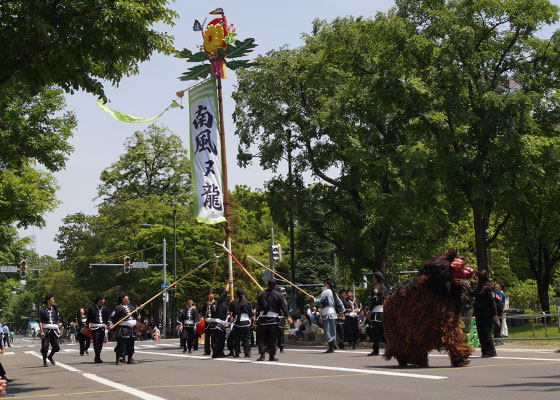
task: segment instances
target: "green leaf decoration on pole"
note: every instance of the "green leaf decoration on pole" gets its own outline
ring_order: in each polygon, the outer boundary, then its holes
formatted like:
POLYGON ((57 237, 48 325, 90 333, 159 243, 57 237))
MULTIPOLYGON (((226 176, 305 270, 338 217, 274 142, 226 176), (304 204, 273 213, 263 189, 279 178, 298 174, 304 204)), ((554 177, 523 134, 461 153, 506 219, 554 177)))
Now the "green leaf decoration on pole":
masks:
POLYGON ((180 81, 196 80, 206 78, 209 74, 215 77, 225 78, 224 65, 232 70, 236 70, 240 68, 250 68, 253 64, 248 60, 229 60, 242 57, 253 51, 257 45, 254 38, 249 38, 242 40, 237 40, 235 28, 231 25, 228 25, 223 9, 219 8, 210 13, 213 15, 222 15, 211 20, 205 28, 196 20, 192 30, 201 31, 205 43, 199 47, 201 51, 194 53, 188 49, 177 51, 176 56, 190 62, 202 62, 202 64, 190 68, 179 77, 180 81), (209 64, 203 63, 209 60, 209 64))
POLYGON ((190 68, 187 72, 183 73, 181 77, 178 78, 182 81, 195 80, 200 79, 204 79, 207 75, 211 73, 211 66, 208 64, 201 64, 190 68))

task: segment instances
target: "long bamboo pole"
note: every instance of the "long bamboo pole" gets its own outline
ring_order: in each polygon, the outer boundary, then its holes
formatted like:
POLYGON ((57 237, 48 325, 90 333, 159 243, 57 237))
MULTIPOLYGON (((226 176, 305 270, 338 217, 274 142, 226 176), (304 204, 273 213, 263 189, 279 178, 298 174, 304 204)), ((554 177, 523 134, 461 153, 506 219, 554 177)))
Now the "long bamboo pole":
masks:
POLYGON ((222 247, 229 255, 241 268, 248 276, 257 287, 261 290, 263 290, 263 289, 251 274, 245 268, 225 245, 226 244, 221 244, 217 242, 215 242, 218 246, 222 247))
POLYGON ((175 286, 181 281, 189 276, 197 270, 201 268, 207 264, 211 260, 208 260, 189 272, 179 279, 157 294, 128 314, 116 323, 112 325, 110 329, 114 329, 118 325, 133 314, 144 307, 156 298, 163 294, 168 290, 175 286))
POLYGON ((260 262, 250 255, 248 255, 248 259, 249 258, 272 273, 288 283, 289 284, 307 296, 312 299, 316 298, 290 281, 286 279, 286 278, 275 271, 266 266, 262 263, 260 262))

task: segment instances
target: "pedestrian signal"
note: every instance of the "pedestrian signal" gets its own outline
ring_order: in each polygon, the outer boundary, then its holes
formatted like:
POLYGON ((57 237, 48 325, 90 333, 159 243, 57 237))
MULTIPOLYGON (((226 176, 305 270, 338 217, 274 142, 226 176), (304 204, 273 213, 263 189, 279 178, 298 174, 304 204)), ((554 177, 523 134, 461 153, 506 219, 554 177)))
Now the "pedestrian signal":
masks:
POLYGON ((20 276, 21 278, 25 278, 26 276, 27 262, 26 260, 22 260, 20 263, 20 276))
POLYGON ((129 256, 125 256, 124 259, 124 273, 129 273, 131 269, 131 258, 129 256))

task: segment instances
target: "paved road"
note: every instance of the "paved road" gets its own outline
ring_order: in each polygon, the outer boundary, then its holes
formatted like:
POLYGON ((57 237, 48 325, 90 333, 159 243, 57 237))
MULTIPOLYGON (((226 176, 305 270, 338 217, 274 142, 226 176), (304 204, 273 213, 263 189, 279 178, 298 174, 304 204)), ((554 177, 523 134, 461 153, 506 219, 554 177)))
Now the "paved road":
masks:
POLYGON ((430 369, 399 368, 395 361, 388 362, 378 357, 367 357, 367 349, 340 351, 334 354, 323 354, 324 348, 295 346, 289 347, 279 356, 280 362, 255 362, 256 354, 249 361, 243 358, 213 360, 201 355, 200 351, 191 355, 183 354, 176 340, 153 342, 137 342, 136 357, 140 364, 118 366, 114 365, 113 343, 106 344, 102 357, 107 363, 93 365, 93 355, 80 357, 77 345, 65 344, 55 358, 57 365, 44 368, 40 357, 38 340, 16 340, 15 347, 9 348, 0 358, 9 375, 14 381, 9 384, 7 398, 24 399, 141 399, 153 400, 170 399, 233 398, 239 395, 246 399, 348 399, 370 399, 374 398, 397 399, 487 399, 499 397, 509 399, 560 399, 560 355, 549 350, 498 348, 499 358, 481 359, 476 351, 469 367, 452 369, 446 355, 435 353, 430 356, 430 369))

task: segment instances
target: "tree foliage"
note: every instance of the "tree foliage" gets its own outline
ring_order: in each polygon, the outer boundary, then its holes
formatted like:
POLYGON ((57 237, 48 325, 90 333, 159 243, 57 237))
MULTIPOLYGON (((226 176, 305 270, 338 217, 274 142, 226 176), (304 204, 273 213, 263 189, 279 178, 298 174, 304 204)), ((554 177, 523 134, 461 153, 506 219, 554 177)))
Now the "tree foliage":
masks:
POLYGON ((171 35, 152 29, 155 23, 173 24, 172 20, 178 16, 166 6, 167 0, 115 0, 103 1, 89 0, 85 1, 71 0, 21 0, 16 1, 4 1, 0 3, 0 38, 4 48, 0 69, 0 97, 9 88, 16 88, 32 95, 51 85, 56 85, 67 91, 82 90, 104 96, 101 79, 117 84, 123 77, 138 73, 138 63, 149 59, 154 51, 169 53, 173 51, 171 35))

